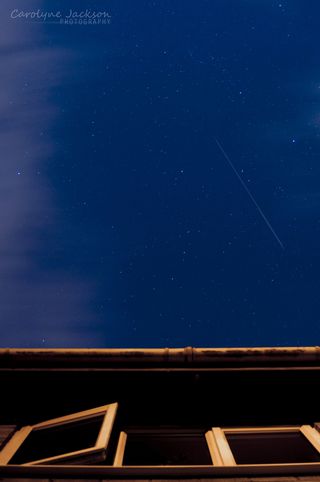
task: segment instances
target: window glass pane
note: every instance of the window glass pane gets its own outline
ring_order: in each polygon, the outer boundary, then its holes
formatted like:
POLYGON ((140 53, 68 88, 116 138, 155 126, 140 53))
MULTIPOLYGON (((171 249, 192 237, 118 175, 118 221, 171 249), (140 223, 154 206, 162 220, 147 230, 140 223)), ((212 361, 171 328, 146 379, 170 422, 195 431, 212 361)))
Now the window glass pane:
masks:
POLYGON ((167 433, 165 434, 129 434, 127 440, 123 463, 123 465, 212 465, 211 459, 204 434, 189 434, 167 433))
POLYGON ((281 433, 272 433, 236 434, 226 434, 226 437, 232 451, 237 464, 254 464, 289 463, 320 462, 320 455, 305 437, 299 431, 292 433, 285 432, 281 433))
POLYGON ((64 454, 83 449, 89 448, 95 445, 104 417, 104 414, 81 421, 77 420, 58 426, 33 430, 10 461, 11 464, 20 464, 64 454))

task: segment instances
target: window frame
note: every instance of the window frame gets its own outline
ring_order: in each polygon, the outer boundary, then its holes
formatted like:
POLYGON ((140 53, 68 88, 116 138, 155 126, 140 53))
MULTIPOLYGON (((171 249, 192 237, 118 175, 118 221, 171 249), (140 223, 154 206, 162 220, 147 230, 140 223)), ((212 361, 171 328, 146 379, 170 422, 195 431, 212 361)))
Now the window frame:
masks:
MULTIPOLYGON (((312 446, 316 449, 320 457, 320 433, 310 425, 278 426, 240 427, 230 428, 214 427, 205 433, 205 437, 211 458, 212 462, 211 466, 197 465, 189 465, 190 468, 205 467, 245 467, 284 466, 299 466, 311 464, 312 465, 316 463, 320 466, 320 462, 307 462, 287 463, 265 464, 237 464, 229 444, 225 435, 231 434, 266 433, 278 433, 289 432, 293 433, 300 432, 312 446)), ((140 467, 136 466, 123 465, 124 458, 128 434, 133 433, 142 433, 147 432, 142 429, 136 430, 127 429, 120 432, 113 464, 112 467, 124 468, 140 467)), ((183 467, 177 465, 173 466, 153 465, 147 466, 143 465, 142 467, 158 468, 171 467, 183 467)), ((155 429, 154 433, 160 433, 163 431, 155 429)))
POLYGON ((231 434, 243 434, 276 433, 293 433, 300 432, 312 446, 316 449, 320 457, 320 433, 310 425, 303 425, 301 426, 293 426, 255 427, 233 428, 228 428, 214 427, 206 433, 206 437, 211 455, 211 457, 214 462, 214 466, 223 467, 256 466, 254 467, 273 466, 277 466, 281 465, 286 466, 311 464, 315 462, 269 464, 237 464, 227 439, 226 435, 231 434))
MULTIPOLYGON (((37 470, 44 469, 50 473, 55 468, 64 472, 68 473, 74 469, 85 469, 88 473, 97 471, 111 475, 114 471, 125 474, 130 473, 139 474, 139 471, 164 474, 182 470, 192 474, 195 471, 211 474, 223 470, 232 470, 234 474, 246 470, 253 474, 258 474, 265 470, 271 473, 275 470, 285 473, 297 473, 303 469, 309 471, 320 470, 320 462, 275 463, 269 464, 237 464, 235 460, 226 437, 227 434, 285 432, 300 432, 320 454, 320 434, 317 428, 319 424, 314 423, 314 428, 310 425, 281 426, 229 427, 214 427, 207 432, 203 432, 212 462, 212 464, 208 465, 123 465, 127 436, 131 433, 143 433, 147 432, 158 433, 168 432, 176 433, 176 429, 171 428, 161 429, 157 428, 153 429, 134 429, 130 428, 120 431, 112 465, 100 466, 94 463, 104 461, 110 437, 112 432, 118 406, 117 402, 92 409, 79 412, 45 421, 31 426, 26 426, 17 431, 0 451, 0 469, 7 467, 9 472, 19 466, 37 470), (34 430, 52 426, 58 426, 73 421, 82 421, 104 413, 105 415, 94 446, 83 449, 17 465, 10 465, 10 461, 29 434, 34 430)), ((186 430, 182 432, 191 433, 193 429, 186 430)))
POLYGON ((16 432, 3 448, 0 452, 0 465, 8 465, 15 454, 32 431, 48 428, 62 426, 72 422, 80 422, 105 414, 98 433, 95 445, 87 448, 31 461, 20 465, 31 466, 51 463, 70 461, 70 465, 77 465, 82 463, 95 462, 104 460, 117 411, 118 403, 110 404, 52 419, 30 426, 25 426, 16 432))
POLYGON ((212 467, 213 463, 212 454, 208 444, 205 431, 203 431, 203 437, 207 444, 210 457, 211 457, 212 465, 145 465, 141 466, 137 465, 133 466, 127 465, 123 465, 123 463, 128 435, 133 434, 167 434, 168 437, 176 435, 179 431, 179 435, 183 436, 184 433, 189 434, 193 432, 198 435, 199 435, 200 430, 196 429, 192 429, 178 430, 173 428, 161 429, 151 429, 128 429, 120 431, 115 454, 114 458, 113 467, 120 467, 124 468, 129 467, 148 467, 152 468, 181 467, 188 467, 192 468, 203 467, 212 467))

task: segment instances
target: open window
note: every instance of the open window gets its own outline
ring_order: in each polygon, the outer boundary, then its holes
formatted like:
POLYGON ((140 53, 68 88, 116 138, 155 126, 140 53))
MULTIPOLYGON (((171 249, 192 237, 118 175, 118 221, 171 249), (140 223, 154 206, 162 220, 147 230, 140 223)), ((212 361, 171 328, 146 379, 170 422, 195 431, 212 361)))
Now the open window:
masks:
POLYGON ((262 427, 248 428, 225 428, 215 427, 207 432, 199 430, 175 430, 145 429, 125 430, 120 433, 114 463, 115 467, 150 466, 154 467, 167 466, 228 466, 247 465, 251 466, 320 463, 320 433, 309 425, 301 426, 262 427))
POLYGON ((320 435, 317 430, 308 425, 304 425, 299 427, 271 427, 249 428, 230 428, 224 429, 219 427, 215 427, 210 431, 206 433, 206 437, 214 465, 219 466, 252 465, 289 464, 300 464, 320 462, 320 435))
POLYGON ((215 427, 208 431, 198 428, 157 428, 148 427, 144 428, 120 427, 120 435, 113 429, 118 404, 114 403, 93 409, 50 420, 31 426, 23 427, 12 436, 0 452, 0 465, 8 464, 27 465, 100 465, 109 466, 109 470, 115 468, 163 468, 178 467, 203 468, 244 466, 258 472, 264 467, 277 469, 281 466, 320 466, 320 441, 319 424, 296 426, 233 428, 215 427))
POLYGON ((53 419, 31 426, 25 426, 16 432, 0 453, 0 464, 24 464, 28 465, 47 464, 92 464, 101 462, 105 459, 109 441, 117 410, 117 403, 96 408, 53 419))
POLYGON ((164 466, 201 466, 212 465, 212 459, 205 435, 205 430, 188 429, 190 430, 176 429, 131 429, 120 432, 117 449, 114 461, 114 466, 118 467, 125 466, 151 466, 155 467, 164 466))

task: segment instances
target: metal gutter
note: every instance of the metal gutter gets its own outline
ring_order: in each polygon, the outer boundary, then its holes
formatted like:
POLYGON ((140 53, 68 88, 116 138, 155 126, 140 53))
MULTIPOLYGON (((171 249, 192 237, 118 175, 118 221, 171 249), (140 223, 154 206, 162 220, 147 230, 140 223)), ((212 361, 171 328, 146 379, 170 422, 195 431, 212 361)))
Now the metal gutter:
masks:
POLYGON ((129 349, 45 349, 22 349, 8 348, 0 349, 0 369, 20 369, 57 368, 67 369, 96 368, 100 369, 107 368, 165 368, 209 368, 232 367, 236 368, 255 367, 259 366, 264 367, 320 367, 320 346, 311 347, 270 347, 248 348, 199 348, 187 347, 183 348, 129 349))

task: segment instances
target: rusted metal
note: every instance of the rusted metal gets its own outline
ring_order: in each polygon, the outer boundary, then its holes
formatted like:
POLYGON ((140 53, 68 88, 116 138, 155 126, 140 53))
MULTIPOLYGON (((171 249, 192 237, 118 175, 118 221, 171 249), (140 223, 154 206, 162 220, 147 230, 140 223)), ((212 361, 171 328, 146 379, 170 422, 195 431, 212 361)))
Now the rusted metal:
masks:
POLYGON ((214 367, 237 367, 264 366, 269 367, 296 366, 303 366, 320 367, 320 346, 311 347, 270 347, 248 348, 196 348, 190 347, 180 348, 132 349, 18 349, 12 348, 0 349, 0 369, 29 368, 67 368, 96 367, 100 368, 143 367, 214 367))

